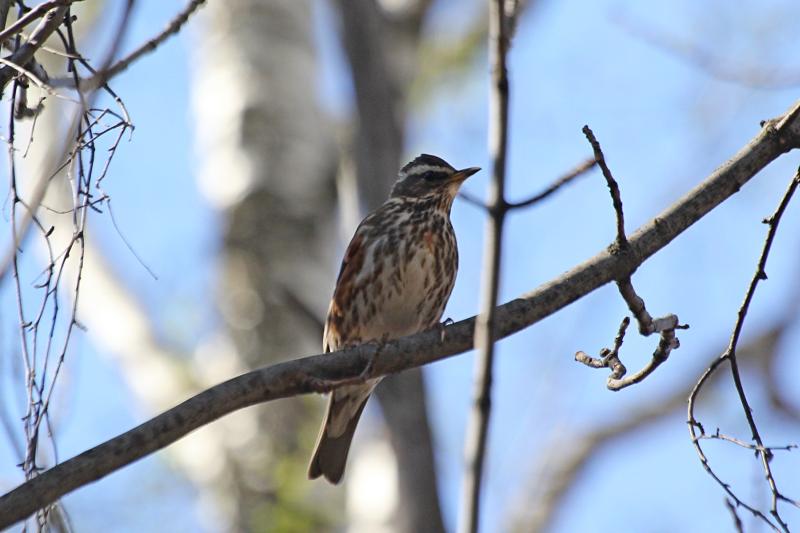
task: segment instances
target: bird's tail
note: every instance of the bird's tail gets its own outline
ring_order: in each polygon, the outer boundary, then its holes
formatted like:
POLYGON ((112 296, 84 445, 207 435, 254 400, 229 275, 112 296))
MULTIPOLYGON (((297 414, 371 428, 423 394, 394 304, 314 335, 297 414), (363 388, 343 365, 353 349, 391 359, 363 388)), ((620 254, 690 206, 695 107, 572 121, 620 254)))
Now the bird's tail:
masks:
POLYGON ((368 395, 348 410, 346 405, 352 402, 352 398, 342 397, 337 397, 336 390, 330 397, 327 411, 308 470, 308 479, 313 479, 323 476, 331 483, 338 484, 343 475, 349 450, 357 424, 368 399, 368 395), (347 425, 341 430, 343 424, 347 425))

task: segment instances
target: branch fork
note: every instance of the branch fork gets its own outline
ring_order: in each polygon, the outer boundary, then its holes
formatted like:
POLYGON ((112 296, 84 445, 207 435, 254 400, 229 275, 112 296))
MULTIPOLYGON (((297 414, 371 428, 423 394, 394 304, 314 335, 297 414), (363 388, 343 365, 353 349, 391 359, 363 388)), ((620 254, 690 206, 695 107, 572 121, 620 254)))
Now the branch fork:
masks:
MULTIPOLYGON (((606 383, 609 390, 616 391, 642 381, 667 359, 673 350, 679 348, 680 344, 675 334, 675 329, 688 329, 689 325, 681 325, 676 314, 670 314, 654 319, 647 310, 643 299, 638 296, 632 284, 630 273, 616 281, 620 293, 637 322, 640 335, 648 336, 656 332, 660 334, 659 343, 650 360, 641 370, 626 378, 627 369, 619 358, 619 350, 623 342, 626 331, 630 323, 629 316, 623 319, 614 342, 614 349, 602 348, 599 358, 593 357, 579 350, 575 355, 575 360, 593 368, 609 368, 611 372, 606 383)), ((616 217, 616 239, 609 248, 609 252, 614 255, 631 253, 633 249, 625 234, 623 206, 619 187, 606 163, 604 154, 593 132, 587 125, 582 130, 592 147, 597 165, 600 167, 609 189, 616 217)))

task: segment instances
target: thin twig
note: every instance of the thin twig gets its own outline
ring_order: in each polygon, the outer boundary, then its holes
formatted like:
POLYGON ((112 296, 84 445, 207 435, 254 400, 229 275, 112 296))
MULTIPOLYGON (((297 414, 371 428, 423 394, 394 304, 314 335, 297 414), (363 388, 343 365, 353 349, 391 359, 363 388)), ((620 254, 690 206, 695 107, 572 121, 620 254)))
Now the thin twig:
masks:
MULTIPOLYGON (((88 95, 78 92, 83 104, 73 116, 64 138, 66 139, 57 153, 63 154, 58 160, 64 161, 49 174, 43 171, 32 188, 30 198, 27 202, 27 208, 10 245, 0 261, 0 284, 12 264, 12 258, 23 241, 32 222, 32 218, 43 200, 52 178, 73 162, 76 154, 106 132, 120 125, 116 125, 99 133, 97 137, 91 137, 87 140, 83 139, 83 135, 74 133, 79 130, 82 113, 92 109, 91 105, 94 100, 96 94, 93 90, 88 95), (72 146, 73 139, 78 139, 77 144, 72 146)), ((119 29, 113 42, 102 62, 100 70, 105 70, 112 62, 121 44, 132 8, 133 2, 129 0, 120 23, 119 29)), ((122 128, 132 127, 126 109, 115 93, 105 86, 120 106, 125 118, 122 128)), ((74 52, 74 46, 70 46, 65 39, 65 47, 69 50, 73 50, 73 55, 79 55, 74 52)), ((73 75, 77 80, 77 73, 73 67, 73 75)))
MULTIPOLYGON (((548 198, 560 189, 585 174, 597 164, 594 158, 589 158, 584 161, 568 172, 555 180, 544 190, 524 200, 516 202, 507 202, 507 210, 519 209, 529 207, 538 203, 548 198)), ((487 210, 489 209, 481 200, 463 190, 457 195, 462 199, 475 206, 487 210)))
POLYGON ((770 464, 772 454, 770 450, 765 449, 742 384, 736 354, 736 349, 748 310, 758 284, 762 280, 766 280, 767 276, 765 271, 767 259, 782 216, 800 182, 800 167, 791 181, 778 207, 772 216, 764 222, 769 225, 769 229, 762 253, 756 270, 738 314, 737 320, 728 350, 728 358, 730 362, 732 375, 753 439, 759 448, 758 452, 766 475, 772 496, 772 503, 770 513, 784 530, 788 532, 788 527, 780 515, 778 507, 778 501, 783 500, 798 506, 796 502, 791 501, 780 493, 773 475, 770 464))
POLYGON ((617 229, 616 242, 617 246, 621 249, 626 249, 628 245, 624 224, 624 218, 623 207, 619 187, 606 163, 605 158, 599 143, 588 125, 585 125, 582 130, 592 146, 596 162, 600 167, 610 192, 616 216, 617 229))
POLYGON ((469 419, 465 447, 466 461, 460 506, 459 531, 463 533, 476 533, 479 527, 480 497, 491 411, 491 388, 495 341, 494 326, 499 284, 502 236, 503 225, 507 208, 504 190, 507 152, 509 85, 507 74, 506 57, 508 42, 505 6, 505 0, 491 0, 490 5, 489 38, 489 57, 491 73, 489 150, 492 161, 492 178, 489 194, 489 206, 483 262, 481 309, 476 325, 475 336, 475 346, 478 352, 475 361, 473 402, 469 419))
POLYGON ((576 352, 575 356, 575 360, 584 364, 592 368, 609 368, 611 372, 609 383, 612 379, 619 380, 627 373, 627 369, 621 361, 618 354, 623 343, 625 334, 630 322, 629 317, 625 317, 621 323, 612 349, 605 348, 601 350, 601 357, 597 358, 592 357, 581 351, 576 352))
POLYGON ((590 158, 585 160, 570 171, 555 181, 543 191, 525 200, 517 202, 508 202, 508 209, 515 209, 524 208, 535 204, 549 197, 561 188, 579 177, 583 176, 596 165, 596 159, 590 158))
MULTIPOLYGON (((537 465, 530 478, 530 488, 524 497, 525 505, 509 529, 515 531, 549 531, 551 523, 568 498, 570 492, 578 487, 576 482, 593 463, 601 462, 604 452, 634 433, 647 431, 650 426, 685 408, 686 400, 691 388, 679 386, 664 396, 650 397, 624 416, 615 415, 599 421, 590 428, 568 434, 547 445, 542 452, 537 453, 537 465)), ((765 359, 772 360, 777 359, 777 348, 789 330, 789 321, 783 320, 769 328, 740 348, 740 357, 751 363, 758 364, 765 359)), ((780 316, 790 316, 794 306, 790 304, 780 310, 780 316)), ((709 358, 700 356, 692 358, 699 362, 709 358)), ((716 374, 715 378, 718 382, 722 375, 716 374)))
POLYGON ((781 531, 767 516, 758 509, 748 504, 739 498, 728 483, 722 480, 713 469, 700 443, 700 435, 706 434, 702 425, 694 416, 694 408, 698 393, 720 365, 726 360, 720 357, 713 362, 703 373, 693 388, 689 396, 688 407, 688 426, 692 441, 701 463, 704 469, 720 486, 735 503, 737 507, 741 507, 745 509, 754 516, 762 520, 774 531, 780 533, 781 531))
MULTIPOLYGON (((91 185, 107 173, 109 159, 113 158, 119 138, 109 152, 99 178, 95 166, 96 142, 116 126, 98 132, 104 112, 95 118, 92 104, 95 94, 78 92, 79 101, 66 130, 62 145, 62 163, 56 171, 48 175, 45 170, 34 176, 33 193, 27 202, 20 197, 15 168, 15 139, 13 134, 17 117, 12 114, 8 144, 11 168, 11 188, 13 199, 11 210, 11 244, 0 272, 1 277, 9 264, 14 272, 20 339, 26 371, 25 382, 27 406, 22 422, 26 445, 21 466, 26 479, 34 478, 42 468, 39 462, 43 456, 40 436, 44 430, 51 445, 51 451, 57 462, 58 452, 50 418, 50 407, 77 322, 76 318, 85 252, 84 239, 89 212, 94 200, 91 185), (71 212, 72 236, 62 253, 55 255, 50 238, 54 227, 47 228, 40 222, 37 212, 49 184, 62 170, 66 170, 66 176, 72 187, 73 208, 71 212), (42 294, 34 320, 25 317, 30 311, 24 308, 18 258, 22 243, 32 224, 37 227, 47 248, 49 261, 43 281, 33 286, 42 294), (70 289, 73 301, 69 310, 63 313, 56 294, 65 288, 64 273, 71 254, 77 256, 76 277, 70 289), (43 320, 50 320, 47 333, 42 331, 43 320), (18 205, 25 208, 23 215, 18 217, 18 205), (50 309, 50 316, 45 319, 45 311, 50 309)), ((70 1, 65 3, 64 13, 55 13, 55 9, 48 11, 26 45, 19 46, 19 37, 16 50, 10 57, 22 58, 20 52, 26 46, 34 52, 40 48, 45 38, 43 27, 61 37, 70 56, 78 55, 72 29, 73 19, 69 12, 70 1), (64 33, 58 28, 63 23, 64 33)), ((125 35, 134 0, 127 0, 125 9, 114 34, 114 40, 105 54, 103 69, 111 63, 125 35)), ((32 71, 38 66, 32 58, 26 63, 17 64, 4 60, 0 61, 38 84, 43 84, 32 71)), ((51 506, 46 506, 36 511, 35 523, 41 531, 50 525, 51 506)), ((16 103, 19 90, 28 81, 16 76, 13 80, 12 106, 16 103)), ((68 68, 77 81, 76 60, 69 57, 68 68)), ((51 161, 46 150, 42 157, 44 169, 51 161)), ((110 112, 109 116, 119 117, 118 113, 110 112)), ((129 125, 123 122, 122 131, 129 125)))
POLYGON ((634 288, 630 277, 627 277, 617 282, 619 292, 628 306, 629 309, 636 319, 639 326, 639 333, 645 336, 652 334, 655 330, 652 317, 646 309, 643 299, 637 295, 634 288))
POLYGON ((31 71, 22 67, 11 61, 1 58, 0 59, 0 63, 9 67, 15 70, 29 79, 34 82, 35 85, 52 96, 60 96, 44 81, 37 76, 31 71))
POLYGON ((639 383, 655 371, 656 368, 666 361, 670 354, 671 350, 678 348, 679 344, 678 340, 674 333, 674 328, 670 328, 662 333, 659 343, 650 360, 641 370, 632 375, 620 379, 611 377, 608 379, 607 386, 609 390, 618 391, 631 385, 639 383))
POLYGON ((638 372, 626 377, 627 369, 621 361, 618 352, 625 330, 629 323, 629 317, 624 318, 612 351, 606 348, 601 351, 601 357, 597 358, 590 356, 582 351, 577 351, 574 357, 576 361, 592 368, 609 368, 611 372, 607 380, 607 388, 612 391, 618 391, 622 389, 641 382, 651 374, 663 363, 667 360, 672 350, 679 348, 680 344, 678 339, 675 335, 675 329, 685 329, 689 326, 679 324, 677 316, 671 314, 654 321, 662 329, 658 330, 661 334, 659 342, 650 359, 638 372))
POLYGON ((738 533, 744 533, 743 523, 738 515, 734 502, 731 499, 727 498, 725 500, 725 504, 728 509, 733 521, 735 530, 738 533))
POLYGON ((480 199, 474 196, 468 192, 463 190, 458 193, 458 195, 461 199, 474 206, 484 210, 488 211, 487 205, 480 199))
MULTIPOLYGON (((187 4, 165 27, 162 31, 113 64, 104 69, 100 69, 89 78, 78 80, 77 87, 82 91, 90 91, 102 87, 112 78, 125 71, 135 62, 143 56, 154 51, 169 38, 177 34, 183 27, 192 15, 204 4, 206 0, 190 0, 187 4)), ((69 86, 75 87, 74 81, 68 78, 51 80, 53 87, 69 86)))
POLYGON ((612 371, 607 380, 608 390, 617 391, 640 382, 654 372, 656 368, 666 361, 671 351, 679 346, 678 341, 674 334, 674 329, 678 327, 677 318, 672 315, 674 319, 672 326, 664 331, 658 346, 650 360, 641 370, 630 376, 624 377, 627 371, 618 354, 626 329, 629 323, 629 318, 625 317, 622 322, 612 350, 605 348, 601 351, 601 358, 592 357, 582 351, 576 352, 575 357, 576 361, 592 368, 608 368, 612 371))
POLYGON ((798 444, 792 444, 776 446, 767 446, 761 447, 757 445, 746 442, 734 437, 721 433, 718 427, 714 434, 704 434, 699 436, 698 439, 705 440, 720 440, 729 442, 743 448, 759 452, 763 451, 766 453, 770 453, 774 451, 790 451, 798 448, 798 444))
MULTIPOLYGON (((723 488, 738 506, 742 506, 771 526, 774 530, 788 532, 788 526, 782 517, 778 505, 781 500, 799 507, 800 503, 784 496, 779 490, 770 466, 772 455, 771 449, 764 446, 741 380, 736 353, 737 346, 752 299, 759 282, 767 279, 765 269, 770 250, 781 218, 800 182, 800 167, 790 182, 780 202, 772 216, 764 220, 769 227, 755 273, 749 285, 743 302, 740 307, 727 350, 714 361, 698 380, 689 397, 687 412, 687 422, 692 442, 704 468, 723 488), (724 361, 729 362, 736 390, 755 445, 755 450, 761 461, 771 493, 771 506, 770 513, 776 522, 771 520, 759 510, 744 503, 720 477, 712 469, 700 443, 705 433, 702 425, 695 416, 694 411, 698 394, 708 379, 724 361)), ((789 116, 797 117, 796 106, 789 116)))

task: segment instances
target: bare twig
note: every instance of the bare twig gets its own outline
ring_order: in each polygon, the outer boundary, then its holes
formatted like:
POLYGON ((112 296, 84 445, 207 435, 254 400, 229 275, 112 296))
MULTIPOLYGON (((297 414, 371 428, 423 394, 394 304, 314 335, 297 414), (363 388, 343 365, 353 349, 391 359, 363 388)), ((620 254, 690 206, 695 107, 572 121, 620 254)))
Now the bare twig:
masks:
POLYGON ((629 309, 636 319, 639 326, 639 330, 641 334, 647 336, 654 332, 655 328, 652 317, 646 309, 643 299, 637 295, 631 281, 630 276, 618 282, 618 288, 621 295, 627 304, 629 309))
MULTIPOLYGON (((96 142, 115 127, 106 128, 99 122, 106 112, 96 116, 91 104, 94 94, 79 93, 79 101, 61 138, 46 143, 41 155, 42 165, 33 176, 33 191, 30 198, 23 200, 16 176, 16 153, 14 132, 18 114, 10 114, 8 147, 11 170, 10 188, 12 196, 10 245, 0 272, 0 279, 9 264, 14 272, 21 349, 26 372, 25 383, 27 406, 22 422, 26 444, 21 465, 26 479, 34 478, 42 468, 41 439, 42 430, 47 435, 56 461, 58 456, 49 412, 61 371, 77 322, 76 314, 84 259, 84 239, 89 209, 96 209, 91 187, 97 180, 95 169, 96 142), (49 184, 63 169, 72 194, 71 233, 63 250, 55 255, 50 237, 54 228, 42 225, 37 213, 49 184), (22 243, 31 225, 37 227, 46 246, 49 260, 42 281, 33 286, 42 295, 34 318, 30 319, 30 310, 23 306, 24 300, 18 258, 22 243), (66 289, 72 296, 72 306, 63 313, 56 293, 66 289), (52 163, 53 146, 61 148, 61 152, 55 152, 63 163, 52 174, 47 167, 52 163), (76 266, 74 280, 66 281, 65 270, 71 255, 76 266), (21 206, 25 212, 20 216, 17 209, 21 206), (49 320, 49 328, 42 327, 49 320)), ((69 7, 72 2, 62 2, 64 8, 54 8, 48 11, 27 43, 21 46, 17 37, 16 50, 10 57, 25 58, 18 54, 27 46, 32 55, 26 63, 2 60, 10 68, 20 72, 29 79, 42 85, 33 72, 34 68, 42 70, 32 57, 47 37, 55 31, 61 37, 68 52, 77 55, 69 7), (63 32, 57 27, 63 24, 63 32)), ((124 36, 134 0, 128 0, 111 45, 105 55, 104 68, 112 61, 124 36)), ((36 512, 36 524, 40 530, 47 529, 51 518, 51 507, 47 506, 36 512)), ((21 88, 28 83, 24 78, 14 78, 11 105, 15 106, 21 88)), ((118 141, 111 148, 99 178, 104 177, 118 141)), ((77 79, 75 60, 69 57, 69 69, 77 79)))
POLYGON ((674 335, 674 329, 688 329, 689 325, 683 325, 679 324, 678 317, 672 313, 662 317, 654 319, 646 309, 643 299, 637 295, 633 287, 630 275, 617 282, 619 291, 638 323, 640 335, 648 336, 653 333, 658 332, 662 332, 662 337, 672 330, 672 335, 674 335))
POLYGON ((776 446, 760 446, 743 441, 740 439, 721 433, 718 427, 714 434, 704 434, 697 437, 702 440, 720 440, 732 443, 740 447, 758 452, 770 453, 774 451, 790 451, 798 448, 798 444, 792 444, 776 446))
POLYGON ((29 79, 34 82, 35 85, 52 96, 58 96, 52 88, 43 80, 31 71, 22 67, 11 61, 1 58, 0 59, 0 64, 6 65, 6 66, 15 70, 29 79))
MULTIPOLYGON (((558 178, 542 191, 524 200, 516 202, 507 202, 507 210, 525 208, 536 204, 548 198, 560 189, 585 174, 597 164, 594 158, 590 158, 585 160, 567 173, 558 178)), ((458 193, 460 198, 477 207, 487 210, 489 209, 481 200, 463 190, 458 193)))
MULTIPOLYGON (((770 250, 781 218, 800 182, 800 167, 789 185, 773 215, 764 221, 769 227, 755 273, 749 285, 743 302, 738 312, 736 321, 727 350, 717 358, 701 376, 689 396, 687 421, 692 442, 705 469, 723 488, 730 498, 739 506, 743 507, 765 522, 775 530, 789 532, 788 526, 780 514, 779 502, 784 501, 800 508, 800 503, 788 498, 779 491, 770 464, 773 450, 764 446, 741 380, 737 358, 736 350, 748 310, 759 281, 767 279, 765 269, 770 250), (701 423, 696 418, 694 412, 698 394, 708 379, 725 360, 730 363, 734 384, 755 444, 754 448, 762 464, 772 497, 770 513, 775 522, 771 520, 763 513, 754 507, 745 503, 734 493, 729 484, 725 483, 711 467, 700 443, 706 434, 701 423)), ((790 115, 797 117, 797 106, 790 115)))
POLYGON ((187 4, 166 26, 163 30, 124 57, 112 64, 95 72, 92 77, 78 80, 77 85, 71 78, 55 79, 51 82, 54 87, 67 86, 77 86, 82 91, 91 91, 103 86, 112 78, 128 69, 132 64, 143 56, 152 52, 165 41, 179 32, 194 13, 204 4, 206 0, 189 0, 187 4))
MULTIPOLYGON (((256 403, 316 391, 309 377, 324 381, 358 377, 377 351, 377 345, 367 344, 332 354, 323 354, 278 364, 239 376, 209 389, 126 433, 45 471, 0 498, 0 528, 8 526, 72 491, 172 443, 193 430, 236 410, 256 403)), ((800 147, 800 120, 768 121, 761 132, 734 156, 686 195, 631 235, 629 242, 636 254, 614 255, 605 250, 556 279, 497 308, 493 333, 495 339, 506 337, 545 318, 601 286, 633 272, 638 266, 715 207, 731 196, 771 161, 790 149, 800 147)), ((449 326, 443 339, 440 328, 389 342, 381 346, 382 357, 375 359, 370 377, 376 377, 437 361, 471 349, 474 345, 475 317, 449 326)), ((789 113, 800 106, 798 101, 789 113)))
POLYGON ((467 192, 462 190, 457 194, 461 199, 474 206, 484 210, 489 210, 485 203, 480 199, 467 192))
POLYGON ((595 160, 600 167, 610 192, 616 217, 617 227, 616 244, 619 249, 627 249, 628 245, 624 224, 624 216, 623 209, 619 187, 606 163, 604 155, 598 142, 589 126, 585 125, 582 130, 593 148, 595 160))
POLYGON ((625 330, 629 323, 629 318, 625 317, 620 328, 613 350, 605 348, 601 351, 601 358, 592 357, 579 350, 575 355, 575 360, 593 368, 608 368, 612 371, 607 380, 608 390, 617 391, 640 382, 654 372, 656 368, 666 361, 671 351, 680 345, 674 334, 675 328, 680 327, 677 323, 677 317, 662 333, 660 341, 650 360, 641 370, 630 376, 624 377, 627 371, 619 357, 618 350, 621 345, 625 330))
POLYGON ((504 192, 506 168, 508 125, 509 81, 507 77, 506 55, 509 44, 508 29, 505 0, 492 0, 489 9, 489 58, 491 74, 491 85, 489 98, 490 110, 489 152, 492 159, 492 178, 490 186, 486 239, 483 257, 481 311, 476 322, 475 337, 475 346, 478 352, 475 361, 473 402, 469 419, 465 445, 465 456, 466 462, 462 489, 458 530, 463 533, 477 533, 479 524, 481 485, 491 409, 491 389, 495 341, 494 328, 499 282, 503 223, 508 208, 504 192))
MULTIPOLYGON (((525 505, 509 530, 538 532, 547 531, 569 492, 576 488, 576 481, 592 463, 602 462, 605 450, 636 432, 645 431, 653 424, 685 408, 686 398, 692 388, 679 386, 665 396, 651 398, 623 416, 615 415, 601 421, 592 428, 582 430, 555 440, 536 456, 537 467, 531 477, 531 488, 524 496, 525 505)), ((765 359, 772 360, 776 359, 779 344, 789 330, 787 321, 781 321, 740 348, 740 357, 752 364, 757 364, 765 359)), ((784 316, 793 311, 791 304, 780 312, 784 316)), ((709 358, 701 356, 693 358, 700 362, 709 358)), ((719 381, 722 375, 716 374, 713 380, 719 381)))
MULTIPOLYGON (((618 289, 637 321, 640 334, 647 336, 655 332, 661 332, 659 343, 650 361, 639 371, 631 376, 623 378, 627 370, 620 360, 618 353, 624 334, 629 322, 627 318, 623 321, 613 350, 604 349, 602 359, 593 358, 581 351, 576 353, 575 360, 594 368, 611 368, 611 373, 607 382, 608 390, 617 391, 642 381, 668 358, 672 350, 679 348, 679 342, 675 334, 675 329, 685 329, 689 326, 679 324, 678 317, 672 314, 654 320, 647 311, 643 299, 636 294, 629 274, 617 280, 618 289)), ((601 147, 591 129, 586 125, 582 130, 592 146, 596 162, 600 166, 611 196, 616 218, 616 236, 614 244, 609 248, 610 253, 623 255, 631 252, 631 247, 625 232, 623 204, 619 187, 606 163, 601 147)))
POLYGON ((675 317, 675 322, 672 327, 663 331, 658 345, 652 356, 651 360, 638 372, 630 376, 621 379, 619 378, 610 377, 607 384, 609 390, 616 391, 620 390, 631 385, 636 384, 642 381, 667 359, 671 351, 679 347, 679 343, 677 337, 675 337, 674 330, 678 326, 677 321, 677 317, 675 317))
MULTIPOLYGON (((0 261, 0 284, 12 264, 12 258, 25 238, 36 211, 41 204, 52 178, 73 163, 77 154, 86 147, 90 145, 109 130, 100 131, 96 136, 84 137, 75 133, 79 128, 83 113, 91 111, 96 92, 92 91, 87 94, 79 92, 82 105, 74 114, 64 136, 65 141, 56 153, 61 154, 58 158, 62 163, 50 173, 43 171, 36 181, 26 205, 26 210, 9 247, 0 261)), ((120 46, 126 30, 133 4, 133 0, 128 0, 114 40, 102 61, 100 70, 105 70, 112 62, 120 46)), ((133 128, 125 106, 115 93, 105 86, 106 90, 114 97, 124 116, 121 126, 120 139, 126 128, 133 128)), ((75 56, 80 57, 74 46, 65 39, 64 43, 70 54, 71 69, 74 80, 77 80, 77 72, 74 66, 75 56)), ((100 180, 101 181, 107 170, 109 158, 100 180)), ((112 157, 116 147, 116 143, 111 152, 112 157)), ((67 29, 72 22, 67 21, 67 29)), ((2 75, 2 69, 0 69, 0 79, 2 75)))
POLYGON ((608 368, 612 371, 609 380, 609 389, 612 380, 620 380, 627 372, 626 368, 619 358, 618 352, 622 345, 626 330, 630 323, 629 317, 625 317, 621 323, 612 349, 603 348, 600 353, 601 357, 597 358, 592 357, 582 351, 575 352, 575 360, 584 364, 592 368, 608 368))
POLYGON ((593 157, 585 160, 570 171, 556 180, 543 191, 527 199, 521 201, 508 203, 508 209, 513 209, 524 208, 535 204, 549 197, 562 187, 568 184, 574 180, 584 175, 595 166, 596 161, 593 157))
POLYGON ((736 507, 729 497, 725 499, 725 504, 731 515, 733 521, 734 527, 737 533, 744 533, 743 524, 737 512, 736 507))

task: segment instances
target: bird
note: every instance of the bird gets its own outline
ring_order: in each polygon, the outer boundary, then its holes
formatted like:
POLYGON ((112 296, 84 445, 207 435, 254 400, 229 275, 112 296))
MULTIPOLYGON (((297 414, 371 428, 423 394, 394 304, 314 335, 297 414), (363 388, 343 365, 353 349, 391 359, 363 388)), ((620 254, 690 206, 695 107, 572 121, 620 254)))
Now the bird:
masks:
MULTIPOLYGON (((361 221, 346 249, 327 314, 323 336, 323 351, 328 353, 371 341, 384 342, 438 326, 456 279, 458 260, 456 237, 450 219, 451 207, 462 183, 481 168, 471 167, 458 170, 435 155, 422 154, 402 167, 386 201, 361 221)), ((331 393, 327 410, 308 469, 309 480, 322 477, 337 485, 342 479, 350 446, 359 419, 370 395, 381 378, 374 378, 362 384, 341 386, 331 393)))

